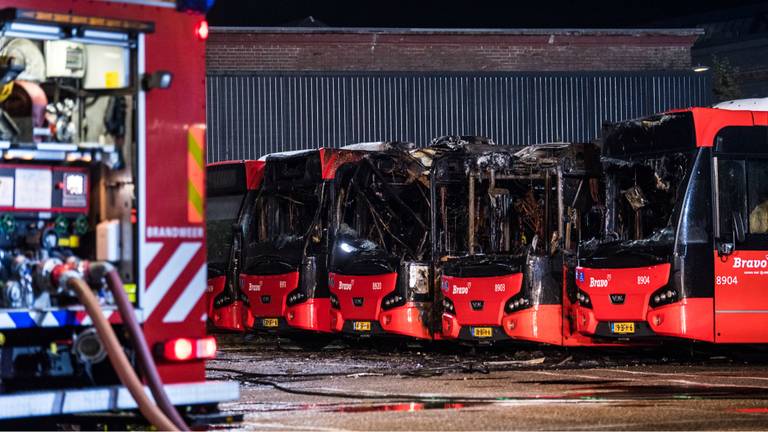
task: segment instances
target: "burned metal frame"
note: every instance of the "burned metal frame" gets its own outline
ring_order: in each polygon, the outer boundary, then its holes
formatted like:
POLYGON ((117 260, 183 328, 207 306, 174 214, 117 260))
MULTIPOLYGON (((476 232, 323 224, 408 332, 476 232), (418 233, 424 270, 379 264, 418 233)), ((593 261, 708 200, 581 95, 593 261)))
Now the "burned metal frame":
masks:
POLYGON ((692 169, 701 149, 696 148, 693 119, 689 111, 655 116, 644 119, 604 125, 602 160, 605 186, 605 218, 603 233, 582 244, 579 253, 580 257, 586 259, 612 255, 621 250, 651 251, 659 260, 667 261, 671 258, 676 241, 678 220, 682 211, 682 199, 689 189, 692 169))
MULTIPOLYGON (((436 140, 432 147, 435 152, 430 171, 432 203, 432 239, 433 259, 437 264, 455 252, 462 252, 464 256, 477 255, 478 218, 485 214, 485 209, 479 208, 477 182, 488 182, 487 192, 503 195, 506 190, 497 188, 497 180, 511 180, 517 176, 514 172, 508 171, 514 159, 514 153, 520 148, 505 146, 497 146, 490 140, 480 137, 444 137, 436 140), (463 251, 459 251, 459 244, 454 248, 451 244, 459 240, 449 238, 448 220, 449 214, 455 214, 463 220, 466 245, 463 251), (455 193, 460 196, 453 199, 456 208, 449 208, 449 193, 455 193), (462 185, 460 189, 448 190, 448 184, 462 185), (460 194, 466 189, 466 199, 462 204, 460 194), (460 208, 466 209, 466 217, 460 217, 461 213, 460 208)), ((452 230, 459 236, 459 230, 452 230)))
MULTIPOLYGON (((257 234, 256 239, 249 239, 247 249, 247 261, 243 268, 253 273, 256 266, 265 259, 273 261, 280 250, 293 245, 295 250, 296 241, 302 242, 299 250, 291 254, 291 266, 296 266, 309 249, 313 229, 317 231, 326 198, 325 187, 321 175, 320 156, 318 150, 304 152, 270 155, 266 159, 264 181, 252 209, 254 229, 249 231, 257 234), (313 208, 307 210, 311 217, 305 227, 298 223, 292 223, 279 213, 276 218, 272 208, 275 198, 302 205, 312 204, 313 208), (289 229, 273 239, 274 230, 282 231, 276 225, 284 225, 289 229), (310 202, 304 203, 301 197, 310 197, 310 202), (299 193, 300 198, 293 194, 299 193)), ((270 274, 277 270, 259 269, 270 274)), ((321 236, 318 249, 322 249, 323 236, 321 236)))
MULTIPOLYGON (((387 248, 391 254, 393 246, 387 247, 387 237, 404 249, 401 259, 422 260, 426 252, 425 247, 429 234, 428 225, 422 220, 422 216, 401 198, 401 194, 416 193, 424 200, 424 205, 428 209, 429 203, 422 183, 417 179, 423 175, 424 168, 405 151, 392 149, 381 153, 370 153, 348 169, 352 172, 336 179, 332 198, 334 210, 331 225, 334 237, 338 234, 353 201, 359 207, 361 200, 367 213, 371 217, 371 221, 362 221, 359 208, 355 218, 357 224, 369 225, 370 229, 378 232, 378 239, 360 232, 358 237, 373 241, 378 240, 378 245, 387 248), (399 228, 408 228, 400 214, 400 210, 410 217, 410 221, 421 227, 423 232, 418 241, 409 245, 410 240, 401 232, 397 233, 391 222, 399 222, 399 228), (376 164, 390 162, 399 166, 390 169, 389 180, 376 164), (416 190, 394 190, 412 188, 416 190), (384 212, 389 217, 386 221, 384 212)), ((343 166, 339 170, 345 170, 343 166)))
POLYGON ((600 170, 599 152, 595 144, 547 143, 522 148, 490 145, 454 139, 450 145, 436 146, 442 151, 432 164, 433 234, 433 263, 442 288, 436 300, 443 306, 442 331, 445 337, 486 341, 514 338, 559 344, 563 344, 564 273, 566 260, 582 237, 599 234, 589 214, 598 202, 600 170), (462 245, 461 240, 447 238, 449 231, 457 235, 465 235, 467 243, 462 245), (464 233, 449 221, 458 217, 464 233), (489 330, 483 335, 475 335, 477 327, 489 330), (486 218, 495 218, 500 223, 488 222, 486 218))

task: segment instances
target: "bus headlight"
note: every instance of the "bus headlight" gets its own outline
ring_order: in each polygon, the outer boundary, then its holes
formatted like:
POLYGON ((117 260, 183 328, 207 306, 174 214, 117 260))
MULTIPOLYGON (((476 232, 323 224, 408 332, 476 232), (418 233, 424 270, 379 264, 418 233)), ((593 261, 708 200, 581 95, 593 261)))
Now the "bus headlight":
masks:
POLYGON ((408 275, 407 285, 409 292, 413 294, 422 294, 424 295, 429 294, 429 266, 424 264, 416 263, 409 263, 407 269, 407 277, 408 275))

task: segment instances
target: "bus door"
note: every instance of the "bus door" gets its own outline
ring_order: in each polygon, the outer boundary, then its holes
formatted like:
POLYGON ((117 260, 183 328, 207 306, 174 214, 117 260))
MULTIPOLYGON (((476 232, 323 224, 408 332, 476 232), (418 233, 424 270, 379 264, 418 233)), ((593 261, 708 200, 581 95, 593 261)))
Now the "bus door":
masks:
POLYGON ((727 127, 720 131, 715 141, 715 220, 715 278, 714 282, 715 308, 715 341, 722 343, 768 343, 768 127, 752 126, 748 127, 727 127))

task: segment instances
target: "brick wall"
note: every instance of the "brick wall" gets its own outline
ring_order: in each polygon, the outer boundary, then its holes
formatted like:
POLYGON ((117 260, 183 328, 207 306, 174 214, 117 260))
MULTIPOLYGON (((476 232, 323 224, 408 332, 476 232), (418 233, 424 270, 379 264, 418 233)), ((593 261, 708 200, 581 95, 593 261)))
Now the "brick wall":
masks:
POLYGON ((691 46, 701 33, 694 29, 672 30, 566 31, 560 30, 544 31, 424 31, 317 29, 239 29, 213 28, 208 40, 207 65, 209 71, 483 71, 491 72, 506 71, 682 70, 691 67, 691 46))

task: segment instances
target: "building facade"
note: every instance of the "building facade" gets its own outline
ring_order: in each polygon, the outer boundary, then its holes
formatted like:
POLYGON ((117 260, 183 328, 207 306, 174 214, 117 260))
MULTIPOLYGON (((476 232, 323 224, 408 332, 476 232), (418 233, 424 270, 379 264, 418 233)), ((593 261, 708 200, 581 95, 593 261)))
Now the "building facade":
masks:
POLYGON ((270 152, 383 140, 404 140, 427 146, 432 138, 448 134, 486 135, 503 144, 527 144, 550 141, 587 141, 595 139, 603 121, 630 118, 677 107, 711 103, 710 75, 691 70, 691 46, 702 32, 695 29, 651 30, 438 30, 293 28, 212 28, 207 55, 208 161, 257 157, 270 152))

